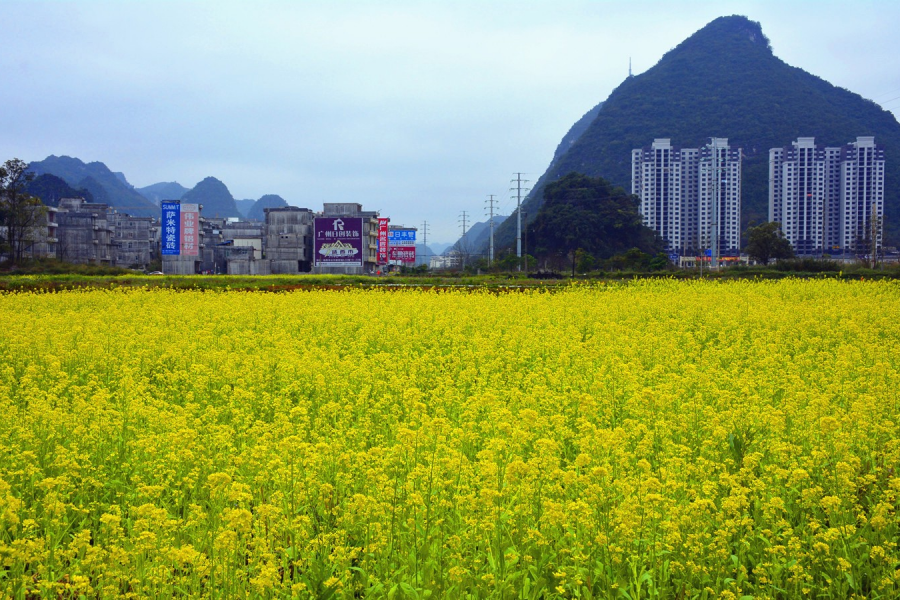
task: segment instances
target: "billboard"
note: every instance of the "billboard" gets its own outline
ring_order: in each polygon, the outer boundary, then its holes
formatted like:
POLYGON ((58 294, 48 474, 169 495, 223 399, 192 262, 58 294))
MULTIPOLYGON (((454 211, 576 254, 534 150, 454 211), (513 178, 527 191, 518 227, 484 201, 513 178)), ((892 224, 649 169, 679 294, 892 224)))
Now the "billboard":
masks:
POLYGON ((416 262, 416 246, 391 246, 389 249, 389 255, 390 261, 398 261, 402 263, 409 263, 411 264, 416 262))
POLYGON ((363 228, 363 219, 358 217, 319 217, 314 220, 314 264, 318 267, 362 267, 364 259, 363 228))
POLYGON ((161 223, 162 227, 161 238, 161 253, 165 255, 174 256, 178 255, 199 256, 200 227, 199 222, 199 204, 182 204, 178 202, 162 202, 161 207, 161 223))
POLYGON ((378 261, 377 259, 378 264, 386 264, 388 261, 388 249, 389 245, 388 236, 388 228, 389 218, 379 218, 378 221, 379 225, 378 236, 378 261))
POLYGON ((389 246, 414 246, 416 243, 416 230, 412 229, 393 229, 388 232, 388 238, 389 246))

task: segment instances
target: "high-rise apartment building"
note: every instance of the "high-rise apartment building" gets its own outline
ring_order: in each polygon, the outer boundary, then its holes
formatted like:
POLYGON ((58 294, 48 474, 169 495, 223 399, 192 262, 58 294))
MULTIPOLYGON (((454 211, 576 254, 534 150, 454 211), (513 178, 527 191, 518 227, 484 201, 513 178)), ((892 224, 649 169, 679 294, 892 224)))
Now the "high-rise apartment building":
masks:
POLYGON ((715 248, 718 256, 738 255, 740 251, 741 166, 741 150, 730 148, 727 138, 712 138, 709 144, 700 149, 698 165, 698 230, 703 248, 715 248))
POLYGON ((815 144, 815 137, 800 137, 790 147, 769 149, 769 221, 782 223, 782 231, 798 255, 805 256, 869 254, 874 246, 878 251, 882 243, 884 195, 884 153, 871 136, 862 136, 842 147, 824 147, 815 144))
POLYGON ((632 150, 632 192, 641 199, 640 209, 645 225, 656 231, 666 243, 669 253, 685 256, 698 254, 715 249, 716 256, 736 255, 740 251, 741 150, 730 148, 727 138, 713 138, 704 148, 679 148, 672 146, 670 138, 654 139, 652 146, 632 150))
POLYGON ((673 147, 669 139, 656 139, 649 148, 637 149, 632 150, 632 193, 639 196, 641 201, 640 210, 645 225, 657 232, 665 240, 670 251, 675 251, 683 246, 683 189, 685 171, 682 150, 673 147))

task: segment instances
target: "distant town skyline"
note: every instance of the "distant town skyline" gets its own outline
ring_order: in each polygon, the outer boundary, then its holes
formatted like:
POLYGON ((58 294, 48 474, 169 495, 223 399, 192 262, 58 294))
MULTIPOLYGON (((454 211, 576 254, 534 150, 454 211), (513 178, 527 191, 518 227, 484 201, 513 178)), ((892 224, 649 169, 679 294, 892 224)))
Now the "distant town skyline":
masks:
POLYGON ((0 62, 5 84, 0 87, 0 160, 16 157, 32 162, 53 154, 103 162, 138 187, 172 180, 190 188, 209 175, 222 180, 237 200, 277 193, 292 205, 315 208, 326 202, 358 202, 400 224, 419 227, 428 220, 430 241, 450 243, 460 236, 459 215, 465 210, 473 223, 481 220, 489 193, 500 199, 497 212, 508 215, 516 206, 507 189, 514 172, 525 171, 533 182, 545 171, 561 138, 576 120, 607 96, 628 74, 629 60, 636 75, 652 67, 669 50, 719 16, 739 14, 760 22, 777 58, 872 100, 897 115, 900 108, 900 61, 893 29, 900 20, 900 5, 887 2, 610 2, 606 1, 518 2, 270 2, 252 3, 192 1, 130 2, 0 0, 7 27, 0 62))

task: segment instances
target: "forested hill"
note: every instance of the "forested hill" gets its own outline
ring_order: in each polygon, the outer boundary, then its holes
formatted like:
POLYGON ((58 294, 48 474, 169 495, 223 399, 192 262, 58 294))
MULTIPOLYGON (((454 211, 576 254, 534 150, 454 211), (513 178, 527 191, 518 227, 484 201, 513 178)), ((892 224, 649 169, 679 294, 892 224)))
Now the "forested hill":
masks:
POLYGON ((138 192, 157 206, 162 202, 168 200, 180 200, 184 194, 189 190, 176 182, 161 182, 137 189, 138 192))
POLYGON ((73 188, 82 188, 90 191, 94 201, 107 203, 123 212, 137 216, 159 216, 159 209, 134 189, 127 181, 121 173, 114 173, 102 162, 85 163, 78 158, 51 155, 42 161, 29 163, 29 170, 37 176, 51 174, 60 178, 73 188))
POLYGON ((184 203, 195 203, 203 206, 202 211, 204 217, 227 218, 242 218, 232 195, 224 183, 213 177, 206 177, 193 188, 185 193, 180 200, 184 203))
POLYGON ((288 206, 287 202, 279 195, 271 194, 266 194, 257 200, 246 214, 247 219, 258 221, 265 221, 265 208, 279 208, 288 206))
MULTIPOLYGON (((719 17, 663 56, 659 62, 645 73, 627 79, 603 102, 589 126, 552 164, 536 183, 523 209, 531 220, 537 215, 545 185, 573 171, 602 177, 630 191, 631 149, 649 145, 656 138, 671 138, 673 144, 682 147, 700 147, 711 137, 728 137, 730 144, 743 149, 742 230, 751 222, 766 221, 768 198, 768 149, 786 146, 798 137, 815 136, 817 143, 838 146, 855 140, 857 136, 874 135, 877 143, 884 145, 886 160, 886 226, 889 244, 900 244, 900 125, 892 114, 867 99, 783 62, 775 56, 759 24, 741 16, 719 17)), ((515 242, 514 219, 509 219, 497 232, 498 243, 506 246, 515 242)))

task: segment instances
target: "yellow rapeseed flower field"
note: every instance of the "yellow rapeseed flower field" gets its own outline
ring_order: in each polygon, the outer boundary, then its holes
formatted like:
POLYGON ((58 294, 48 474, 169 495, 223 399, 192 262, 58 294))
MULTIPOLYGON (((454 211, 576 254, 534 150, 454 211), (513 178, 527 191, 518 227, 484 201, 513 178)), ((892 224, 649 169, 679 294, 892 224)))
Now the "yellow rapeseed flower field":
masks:
POLYGON ((186 596, 340 598, 895 598, 900 596, 900 558, 897 506, 900 486, 900 285, 888 282, 799 281, 714 283, 661 281, 573 287, 557 292, 322 291, 274 293, 127 290, 0 294, 0 589, 5 597, 88 598, 186 596))

